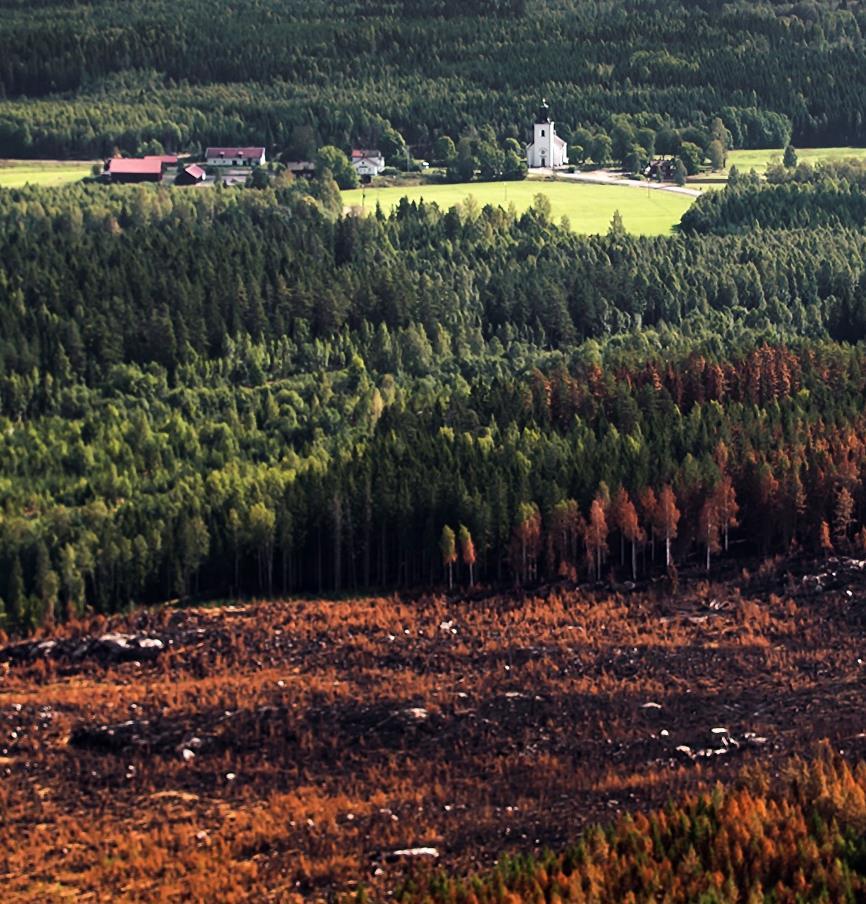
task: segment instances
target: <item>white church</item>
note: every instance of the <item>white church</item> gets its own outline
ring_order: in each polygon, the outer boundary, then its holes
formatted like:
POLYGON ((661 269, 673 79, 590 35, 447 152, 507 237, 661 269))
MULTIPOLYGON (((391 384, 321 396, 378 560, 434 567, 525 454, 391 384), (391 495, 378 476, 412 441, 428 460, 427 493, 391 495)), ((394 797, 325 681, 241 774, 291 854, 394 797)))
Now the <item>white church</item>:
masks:
POLYGON ((566 142, 556 135, 555 124, 550 119, 550 111, 547 103, 544 99, 538 112, 534 126, 534 141, 526 146, 527 163, 530 168, 556 168, 568 164, 567 147, 566 142))

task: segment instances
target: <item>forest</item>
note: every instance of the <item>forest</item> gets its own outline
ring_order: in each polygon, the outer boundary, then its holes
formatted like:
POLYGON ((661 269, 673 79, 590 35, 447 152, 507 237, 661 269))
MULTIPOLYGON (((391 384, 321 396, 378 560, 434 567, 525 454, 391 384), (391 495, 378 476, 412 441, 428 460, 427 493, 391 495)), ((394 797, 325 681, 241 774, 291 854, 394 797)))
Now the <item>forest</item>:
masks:
POLYGON ((793 160, 788 168, 782 164, 770 165, 766 174, 766 181, 753 171, 747 175, 740 175, 735 169, 724 190, 705 194, 683 216, 679 227, 685 232, 722 234, 736 232, 747 232, 762 228, 795 228, 838 227, 860 229, 866 224, 866 169, 859 160, 821 162, 816 168, 807 163, 797 164, 793 160))
POLYGON ((866 85, 866 15, 861 4, 836 0, 792 2, 703 0, 673 7, 662 0, 559 0, 485 0, 469 8, 452 0, 357 2, 243 0, 218 8, 202 0, 179 5, 161 0, 132 0, 127 3, 5 0, 0 38, 0 157, 103 157, 115 152, 200 151, 207 144, 261 143, 291 159, 309 159, 318 146, 369 146, 393 128, 402 134, 419 156, 429 156, 436 138, 474 134, 486 126, 499 140, 524 138, 540 98, 550 99, 560 136, 586 150, 587 137, 612 136, 619 117, 656 133, 690 129, 689 142, 702 146, 715 118, 722 120, 734 147, 782 147, 791 139, 804 146, 860 144, 866 140, 861 104, 866 85))
POLYGON ((350 591, 492 581, 525 584, 557 577, 632 580, 666 572, 674 581, 677 563, 701 562, 708 570, 719 555, 767 556, 792 550, 851 552, 866 547, 862 397, 866 378, 866 240, 858 230, 827 227, 755 230, 747 234, 635 239, 613 222, 607 236, 580 237, 551 222, 543 197, 526 214, 468 203, 447 212, 419 202, 366 218, 342 217, 337 188, 325 177, 309 185, 187 193, 151 186, 14 190, 0 194, 0 454, 5 462, 0 489, 0 590, 7 627, 24 630, 81 613, 85 604, 107 613, 140 602, 187 596, 350 591))

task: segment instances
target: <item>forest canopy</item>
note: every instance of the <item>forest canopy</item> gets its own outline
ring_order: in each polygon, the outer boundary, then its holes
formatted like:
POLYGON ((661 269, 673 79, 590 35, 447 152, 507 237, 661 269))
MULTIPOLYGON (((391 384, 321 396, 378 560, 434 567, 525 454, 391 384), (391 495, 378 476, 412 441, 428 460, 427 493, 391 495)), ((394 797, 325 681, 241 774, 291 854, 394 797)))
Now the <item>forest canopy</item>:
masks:
POLYGON ((838 2, 701 2, 673 6, 660 0, 566 0, 553 4, 532 0, 489 0, 469 6, 452 2, 315 2, 252 0, 217 5, 195 0, 180 5, 161 0, 81 4, 49 0, 36 6, 18 1, 5 3, 0 49, 0 156, 95 156, 157 148, 198 151, 209 143, 262 143, 295 159, 308 159, 317 146, 367 145, 393 127, 422 155, 428 155, 437 136, 455 137, 488 127, 499 140, 524 137, 541 96, 550 98, 560 134, 568 140, 615 130, 615 117, 625 114, 635 129, 693 129, 687 140, 703 147, 715 117, 721 119, 735 147, 781 147, 792 139, 803 146, 858 144, 866 139, 861 100, 866 90, 865 13, 861 5, 838 2))
POLYGON ((866 375, 866 238, 860 230, 825 227, 639 240, 613 228, 607 236, 580 237, 550 221, 543 203, 522 214, 469 202, 452 210, 405 202, 388 216, 342 217, 338 191, 328 179, 278 188, 184 192, 156 186, 33 188, 0 193, 0 511, 1 592, 7 624, 22 629, 93 606, 106 613, 136 602, 194 594, 263 593, 428 585, 441 579, 530 582, 549 577, 647 576, 695 555, 708 564, 734 540, 745 553, 860 548, 866 454, 862 400, 866 375))

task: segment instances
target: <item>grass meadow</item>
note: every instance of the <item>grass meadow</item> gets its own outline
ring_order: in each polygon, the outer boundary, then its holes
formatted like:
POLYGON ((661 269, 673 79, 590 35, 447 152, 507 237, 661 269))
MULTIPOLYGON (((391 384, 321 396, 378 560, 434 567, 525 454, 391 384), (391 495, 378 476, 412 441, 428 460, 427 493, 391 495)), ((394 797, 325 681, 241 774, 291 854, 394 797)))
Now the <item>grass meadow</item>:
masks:
POLYGON ((342 193, 347 206, 373 212, 378 202, 386 212, 394 207, 402 198, 436 204, 445 209, 464 202, 469 195, 480 205, 514 206, 519 213, 531 207, 536 194, 542 194, 549 198, 554 219, 568 218, 571 229, 578 233, 595 234, 607 232, 615 211, 619 210, 625 227, 631 233, 643 235, 658 235, 669 234, 693 201, 689 196, 625 186, 594 185, 582 183, 527 180, 522 182, 510 182, 428 185, 358 189, 342 193))
POLYGON ((57 186, 80 180, 90 174, 94 162, 88 161, 54 161, 32 160, 5 160, 0 160, 0 188, 17 188, 27 184, 47 186, 57 186))

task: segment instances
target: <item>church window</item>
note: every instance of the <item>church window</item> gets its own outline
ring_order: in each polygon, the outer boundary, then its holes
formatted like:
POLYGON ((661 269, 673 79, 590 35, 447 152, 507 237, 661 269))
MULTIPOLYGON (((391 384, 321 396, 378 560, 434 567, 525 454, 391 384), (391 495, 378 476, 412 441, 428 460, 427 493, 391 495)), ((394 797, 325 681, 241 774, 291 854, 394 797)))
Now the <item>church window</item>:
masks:
POLYGON ((543 128, 541 131, 541 136, 544 137, 545 137, 545 131, 543 128))

